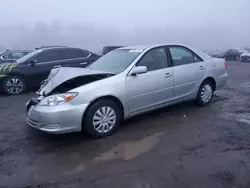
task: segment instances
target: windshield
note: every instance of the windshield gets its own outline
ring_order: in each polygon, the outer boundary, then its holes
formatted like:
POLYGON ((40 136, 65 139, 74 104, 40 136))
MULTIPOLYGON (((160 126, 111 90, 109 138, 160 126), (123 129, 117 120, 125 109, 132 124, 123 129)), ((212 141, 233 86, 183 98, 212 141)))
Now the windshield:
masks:
POLYGON ((25 62, 29 59, 33 57, 35 55, 41 52, 41 50, 36 50, 34 51, 29 53, 16 61, 17 64, 25 62))
POLYGON ((101 57, 89 66, 88 68, 93 69, 100 70, 113 73, 118 74, 125 70, 138 56, 141 52, 139 51, 127 49, 121 49, 117 50, 114 50, 101 57))

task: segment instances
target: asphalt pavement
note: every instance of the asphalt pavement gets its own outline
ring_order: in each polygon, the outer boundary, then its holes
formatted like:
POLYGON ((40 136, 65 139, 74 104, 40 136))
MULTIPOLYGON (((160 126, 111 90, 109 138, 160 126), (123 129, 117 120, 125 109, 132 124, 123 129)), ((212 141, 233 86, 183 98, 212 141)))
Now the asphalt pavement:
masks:
POLYGON ((38 187, 57 187, 106 188, 110 187, 119 188, 216 188, 224 187, 229 188, 250 188, 250 63, 228 62, 229 81, 226 87, 216 92, 214 99, 209 106, 200 108, 189 102, 162 109, 133 118, 124 122, 120 129, 114 135, 102 139, 94 140, 81 133, 61 135, 49 135, 33 130, 25 123, 24 114, 24 103, 35 93, 30 93, 19 96, 0 96, 0 187, 25 187, 29 188, 38 187))

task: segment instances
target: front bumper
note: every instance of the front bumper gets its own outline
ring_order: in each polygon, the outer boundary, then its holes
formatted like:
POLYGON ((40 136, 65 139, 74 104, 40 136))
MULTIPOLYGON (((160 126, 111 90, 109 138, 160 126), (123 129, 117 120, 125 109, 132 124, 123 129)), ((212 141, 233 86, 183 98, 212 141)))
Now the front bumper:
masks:
POLYGON ((41 131, 53 134, 60 134, 73 132, 77 132, 81 131, 82 118, 85 111, 88 105, 89 104, 74 105, 67 103, 69 104, 62 104, 58 106, 48 107, 50 106, 39 106, 32 101, 31 99, 30 101, 26 103, 25 111, 26 121, 30 126, 41 131))

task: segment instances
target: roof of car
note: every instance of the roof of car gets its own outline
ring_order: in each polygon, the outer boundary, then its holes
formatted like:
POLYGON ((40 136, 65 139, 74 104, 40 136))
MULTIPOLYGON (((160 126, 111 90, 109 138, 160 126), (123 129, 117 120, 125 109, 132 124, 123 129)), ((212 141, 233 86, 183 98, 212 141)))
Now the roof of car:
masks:
POLYGON ((70 48, 66 46, 42 46, 40 47, 36 47, 35 50, 42 50, 51 49, 64 48, 70 48))
POLYGON ((183 44, 169 43, 165 43, 161 44, 152 44, 142 45, 128 46, 122 47, 118 49, 129 49, 144 50, 148 48, 153 48, 162 46, 173 45, 183 46, 188 47, 188 46, 183 44))
POLYGON ((123 50, 128 49, 128 50, 131 49, 142 49, 143 50, 153 45, 137 45, 133 46, 125 46, 118 49, 125 49, 123 50))
POLYGON ((3 53, 10 52, 15 52, 26 51, 24 52, 28 51, 26 52, 31 51, 33 50, 5 50, 7 51, 2 51, 3 53))
POLYGON ((133 50, 135 53, 135 51, 137 52, 141 52, 147 49, 148 49, 148 50, 156 47, 167 46, 183 46, 187 48, 188 48, 194 52, 204 60, 211 60, 212 57, 211 57, 205 53, 203 51, 191 46, 183 44, 171 43, 166 43, 164 44, 152 44, 146 45, 132 46, 128 46, 116 49, 116 50, 123 49, 133 50))
POLYGON ((8 50, 6 51, 1 51, 0 54, 10 53, 15 52, 31 52, 34 50, 8 50))

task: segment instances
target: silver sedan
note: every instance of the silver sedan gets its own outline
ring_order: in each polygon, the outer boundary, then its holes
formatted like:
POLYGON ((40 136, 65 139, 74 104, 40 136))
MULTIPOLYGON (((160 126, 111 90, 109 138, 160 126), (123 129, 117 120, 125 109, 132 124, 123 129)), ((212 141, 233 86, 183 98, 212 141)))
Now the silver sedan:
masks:
POLYGON ((93 137, 102 137, 110 135, 118 128, 121 121, 136 115, 178 103, 189 100, 194 100, 198 106, 204 106, 210 103, 213 97, 213 93, 225 85, 228 77, 226 63, 224 59, 214 58, 197 49, 183 45, 169 44, 161 45, 133 46, 116 49, 103 56, 88 67, 86 68, 71 68, 63 67, 52 70, 47 80, 44 81, 40 89, 37 93, 37 97, 31 98, 26 105, 26 120, 29 125, 34 128, 45 132, 57 134, 72 132, 85 131, 93 137))

